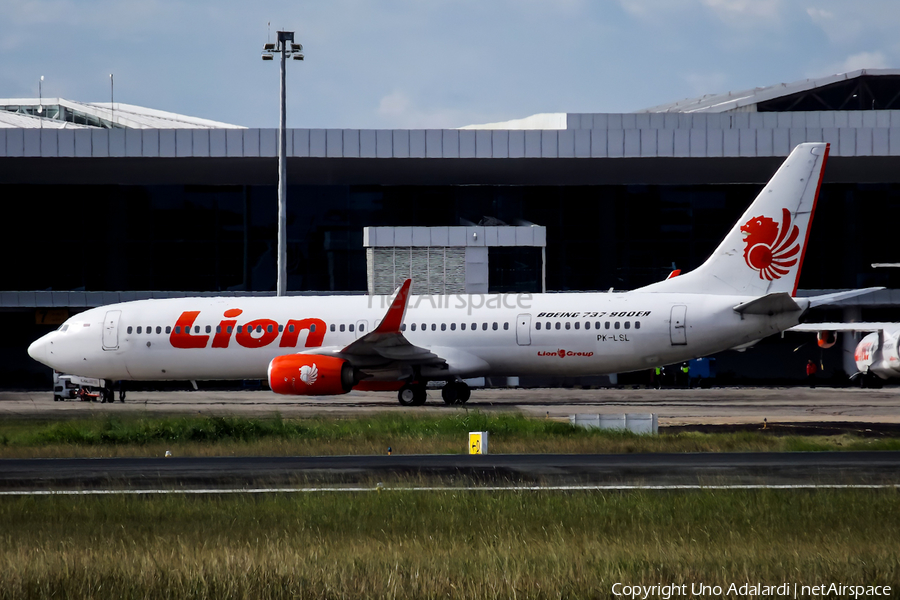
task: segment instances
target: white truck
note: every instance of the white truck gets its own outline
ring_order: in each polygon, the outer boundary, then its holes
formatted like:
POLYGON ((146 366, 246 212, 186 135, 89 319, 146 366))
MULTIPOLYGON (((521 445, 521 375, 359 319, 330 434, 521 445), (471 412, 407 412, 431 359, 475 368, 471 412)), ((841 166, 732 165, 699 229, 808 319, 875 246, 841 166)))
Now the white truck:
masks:
POLYGON ((103 403, 114 401, 112 389, 107 385, 107 381, 103 379, 84 377, 66 374, 54 370, 53 375, 53 401, 61 401, 77 399, 83 401, 99 401, 103 403))

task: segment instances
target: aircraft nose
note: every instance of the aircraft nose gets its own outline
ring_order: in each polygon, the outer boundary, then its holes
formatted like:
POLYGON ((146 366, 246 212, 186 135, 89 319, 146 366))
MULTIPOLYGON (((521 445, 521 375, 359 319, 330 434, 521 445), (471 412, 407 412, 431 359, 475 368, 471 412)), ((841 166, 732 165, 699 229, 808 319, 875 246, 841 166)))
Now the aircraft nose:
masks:
POLYGON ((44 364, 47 364, 49 360, 49 348, 50 344, 49 335, 45 335, 32 343, 28 348, 28 355, 35 360, 44 364))

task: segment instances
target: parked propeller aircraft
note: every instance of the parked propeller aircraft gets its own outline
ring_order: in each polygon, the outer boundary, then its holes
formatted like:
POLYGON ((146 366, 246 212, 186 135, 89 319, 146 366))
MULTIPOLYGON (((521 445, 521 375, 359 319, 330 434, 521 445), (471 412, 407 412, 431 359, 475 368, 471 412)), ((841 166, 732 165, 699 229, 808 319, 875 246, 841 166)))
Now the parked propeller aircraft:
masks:
POLYGON ((854 351, 857 372, 851 375, 851 379, 861 378, 862 385, 870 383, 876 378, 883 380, 900 377, 900 323, 876 323, 870 322, 848 323, 833 323, 806 323, 791 327, 790 331, 810 332, 817 333, 817 345, 824 349, 834 346, 839 332, 850 334, 857 332, 867 333, 858 343, 854 351))
POLYGON ((179 298, 136 301, 95 308, 71 317, 58 329, 33 342, 28 351, 33 358, 60 371, 112 380, 197 380, 266 378, 274 393, 292 395, 334 395, 357 389, 396 389, 401 405, 424 404, 428 380, 446 381, 441 393, 446 403, 466 402, 471 393, 463 377, 534 375, 581 376, 635 371, 680 362, 747 344, 796 325, 810 307, 868 292, 860 290, 810 298, 794 298, 829 148, 827 143, 808 143, 797 146, 706 262, 691 272, 626 293, 575 293, 412 296, 410 279, 401 285, 392 300, 383 296, 179 298))

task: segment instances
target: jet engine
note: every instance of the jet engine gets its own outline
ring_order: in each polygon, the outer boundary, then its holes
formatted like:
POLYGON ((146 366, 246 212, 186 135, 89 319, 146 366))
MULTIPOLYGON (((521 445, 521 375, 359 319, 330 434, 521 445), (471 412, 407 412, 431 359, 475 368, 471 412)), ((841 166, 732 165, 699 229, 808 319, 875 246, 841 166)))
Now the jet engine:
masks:
POLYGON ((287 395, 336 395, 348 393, 356 382, 353 368, 347 360, 331 356, 308 354, 292 354, 275 357, 270 363, 268 369, 268 381, 272 392, 287 395))
POLYGON ((817 343, 819 347, 825 349, 833 347, 837 341, 837 332, 833 331, 819 331, 817 334, 817 343))

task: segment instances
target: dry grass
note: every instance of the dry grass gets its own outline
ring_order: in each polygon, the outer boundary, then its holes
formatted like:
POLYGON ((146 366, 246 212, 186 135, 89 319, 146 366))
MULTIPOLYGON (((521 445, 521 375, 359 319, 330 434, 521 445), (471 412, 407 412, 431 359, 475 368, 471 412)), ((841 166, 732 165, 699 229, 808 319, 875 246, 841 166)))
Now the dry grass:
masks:
POLYGON ((147 497, 7 498, 0 500, 0 598, 516 598, 609 598, 612 583, 737 583, 830 582, 900 585, 900 503, 895 491, 762 492, 629 493, 402 492, 221 497, 147 497))

